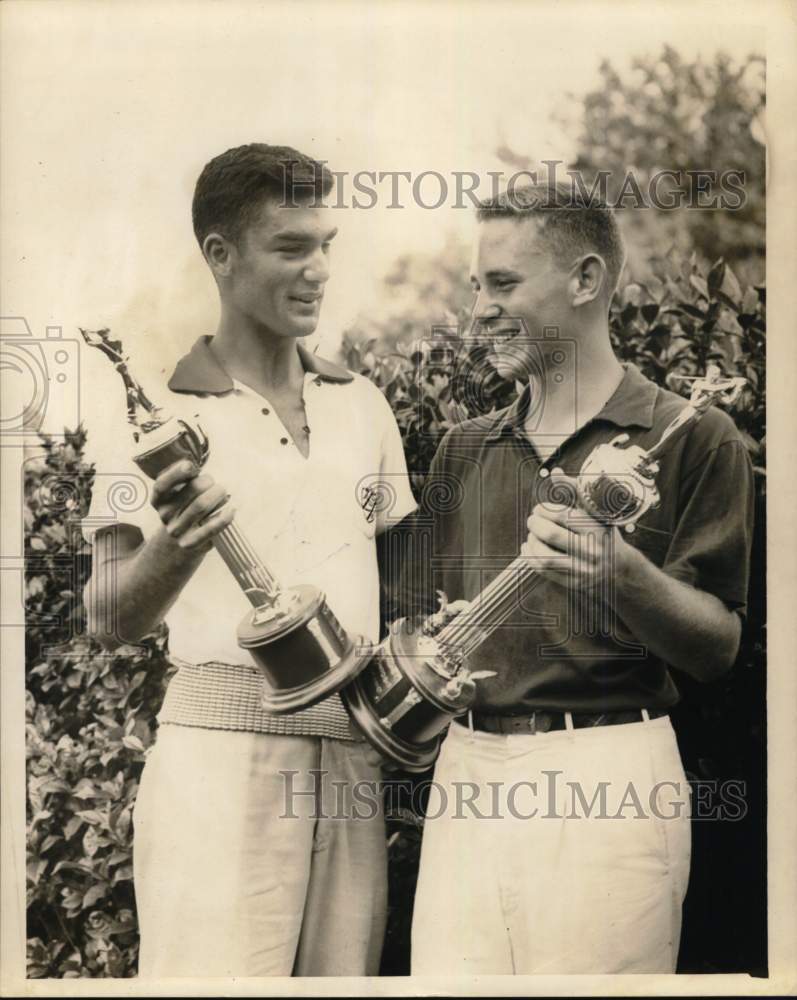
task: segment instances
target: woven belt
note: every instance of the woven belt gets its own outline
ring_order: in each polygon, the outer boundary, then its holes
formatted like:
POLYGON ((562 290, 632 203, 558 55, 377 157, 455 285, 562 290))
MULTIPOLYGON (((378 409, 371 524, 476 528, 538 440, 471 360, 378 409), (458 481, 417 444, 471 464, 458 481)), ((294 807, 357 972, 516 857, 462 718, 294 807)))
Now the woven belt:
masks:
MULTIPOLYGON (((567 728, 565 713, 557 712, 538 711, 530 714, 509 716, 472 714, 472 725, 474 730, 502 734, 532 734, 563 730, 567 728)), ((644 721, 641 709, 600 713, 572 713, 573 726, 575 729, 633 723, 644 721)), ((648 709, 648 715, 651 720, 667 715, 667 711, 648 709)), ((469 726, 467 715, 457 721, 464 726, 469 726)))

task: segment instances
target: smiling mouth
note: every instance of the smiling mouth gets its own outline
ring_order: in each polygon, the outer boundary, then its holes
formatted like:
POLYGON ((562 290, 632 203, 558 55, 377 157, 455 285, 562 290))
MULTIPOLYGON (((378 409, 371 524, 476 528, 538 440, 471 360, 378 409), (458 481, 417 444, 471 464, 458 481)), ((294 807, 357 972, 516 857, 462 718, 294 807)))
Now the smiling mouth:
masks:
POLYGON ((314 294, 291 296, 294 301, 298 301, 307 304, 313 304, 321 300, 322 296, 319 292, 314 294))
POLYGON ((491 343, 494 348, 504 346, 514 340, 521 332, 520 327, 505 327, 489 331, 489 336, 491 343))

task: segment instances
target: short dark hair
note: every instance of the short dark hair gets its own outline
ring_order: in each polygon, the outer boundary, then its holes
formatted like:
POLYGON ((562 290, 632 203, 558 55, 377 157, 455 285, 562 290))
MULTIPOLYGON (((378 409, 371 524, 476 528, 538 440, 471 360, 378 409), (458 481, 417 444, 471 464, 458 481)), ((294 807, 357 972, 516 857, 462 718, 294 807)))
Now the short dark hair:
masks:
POLYGON ((288 205, 320 201, 331 189, 334 178, 325 165, 288 146, 276 146, 263 143, 253 143, 230 149, 211 160, 203 169, 196 183, 192 205, 192 216, 194 232, 201 247, 208 233, 216 231, 233 242, 237 241, 265 201, 274 201, 288 205))
POLYGON ((625 245, 612 209, 593 193, 588 196, 575 185, 569 185, 560 181, 555 183, 531 183, 508 188, 495 197, 482 201, 477 208, 477 216, 480 221, 498 218, 514 218, 519 220, 534 218, 540 220, 542 232, 555 260, 567 267, 577 255, 592 252, 600 254, 606 264, 610 298, 616 288, 625 262, 625 245))

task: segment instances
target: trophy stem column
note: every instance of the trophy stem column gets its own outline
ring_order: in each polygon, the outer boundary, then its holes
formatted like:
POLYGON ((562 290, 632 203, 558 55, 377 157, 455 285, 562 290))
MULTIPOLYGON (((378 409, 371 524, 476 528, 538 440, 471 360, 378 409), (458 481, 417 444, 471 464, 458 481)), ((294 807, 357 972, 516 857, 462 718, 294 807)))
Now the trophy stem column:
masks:
POLYGON ((456 616, 437 634, 436 639, 441 646, 453 648, 464 660, 492 634, 518 604, 520 588, 536 573, 527 558, 519 556, 503 570, 481 594, 456 616))
POLYGON ((213 544, 216 549, 252 605, 258 607, 276 597, 281 588, 276 578, 261 561, 243 534, 235 525, 231 524, 214 537, 213 544))

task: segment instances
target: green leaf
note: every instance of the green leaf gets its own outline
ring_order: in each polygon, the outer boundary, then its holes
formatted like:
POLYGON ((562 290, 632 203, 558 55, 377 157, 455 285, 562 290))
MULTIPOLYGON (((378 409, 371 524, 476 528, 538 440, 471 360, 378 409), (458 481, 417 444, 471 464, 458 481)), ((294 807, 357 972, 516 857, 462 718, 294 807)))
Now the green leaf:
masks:
POLYGON ((86 831, 83 838, 83 848, 86 854, 89 858, 93 858, 97 851, 99 846, 99 838, 95 826, 90 826, 86 831))
POLYGON ((91 799, 96 797, 96 788, 93 782, 87 778, 82 778, 72 793, 74 797, 83 800, 91 799))
POLYGON ((703 278, 696 274, 691 274, 689 280, 692 287, 696 289, 700 295, 707 299, 710 299, 709 288, 706 281, 703 278))
POLYGON ((107 821, 105 815, 97 810, 85 810, 83 811, 79 811, 75 814, 91 826, 105 826, 107 821))
POLYGON ((106 896, 108 887, 106 883, 99 883, 89 888, 84 895, 82 901, 82 909, 86 909, 95 904, 106 896))
POLYGON ((641 306, 641 312, 643 317, 648 324, 651 324, 657 318, 659 311, 659 305, 656 303, 649 303, 641 306))
POLYGON ((725 262, 723 258, 719 258, 710 270, 707 281, 707 285, 710 296, 714 297, 722 285, 725 271, 725 262))
POLYGON ((737 307, 743 297, 743 293, 737 277, 730 266, 726 266, 724 274, 724 279, 721 286, 724 293, 737 307))

